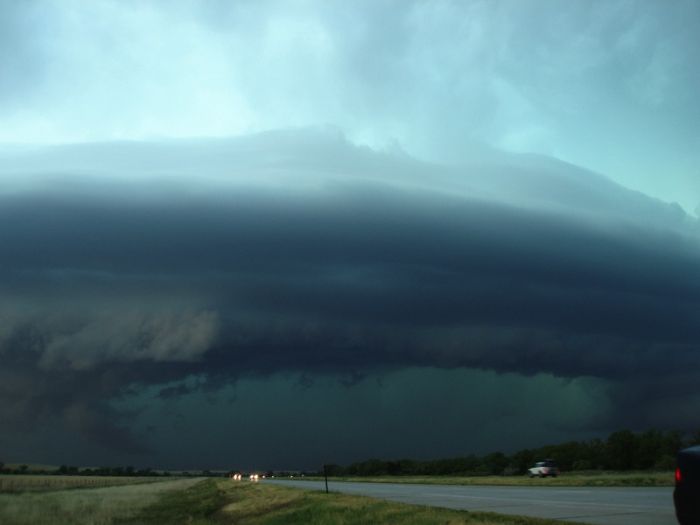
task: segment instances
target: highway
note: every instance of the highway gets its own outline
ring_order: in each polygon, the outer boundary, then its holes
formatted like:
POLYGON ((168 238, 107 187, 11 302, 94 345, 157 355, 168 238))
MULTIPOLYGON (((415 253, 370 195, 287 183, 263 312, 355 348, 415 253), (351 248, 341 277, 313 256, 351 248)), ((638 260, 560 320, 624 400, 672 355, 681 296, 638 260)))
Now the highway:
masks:
MULTIPOLYGON (((484 511, 554 519, 596 525, 676 525, 672 499, 672 487, 637 487, 518 487, 435 485, 342 482, 329 481, 329 490, 407 503, 474 511, 484 511)), ((325 489, 323 482, 294 480, 266 480, 267 483, 317 490, 325 489)))

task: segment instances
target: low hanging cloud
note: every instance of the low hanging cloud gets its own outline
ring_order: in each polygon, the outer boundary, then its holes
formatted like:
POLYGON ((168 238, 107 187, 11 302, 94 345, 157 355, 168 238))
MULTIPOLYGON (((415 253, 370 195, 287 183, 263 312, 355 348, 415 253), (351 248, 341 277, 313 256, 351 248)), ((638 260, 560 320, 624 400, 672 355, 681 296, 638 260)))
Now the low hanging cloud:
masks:
MULTIPOLYGON (((0 176, 22 181, 0 193, 0 292, 0 354, 2 358, 0 412, 19 429, 43 417, 56 417, 98 440, 119 431, 121 416, 110 403, 134 389, 163 386, 164 397, 191 392, 168 385, 195 375, 216 386, 252 375, 292 372, 358 377, 381 370, 422 367, 487 369, 524 375, 543 373, 566 378, 593 377, 617 383, 625 391, 650 396, 649 385, 675 384, 667 405, 655 399, 658 417, 695 388, 700 357, 700 253, 698 221, 677 207, 624 188, 599 175, 548 158, 484 151, 467 164, 443 165, 420 162, 404 154, 381 152, 354 145, 333 130, 289 130, 234 139, 148 143, 113 143, 4 151, 0 176)), ((621 395, 618 407, 628 422, 653 419, 643 406, 630 407, 621 395)), ((108 441, 110 446, 139 450, 134 437, 108 441)))
POLYGON ((142 360, 156 362, 185 362, 198 360, 211 346, 216 334, 216 315, 210 312, 202 312, 190 315, 180 312, 175 314, 141 315, 128 311, 116 311, 111 314, 74 320, 70 319, 54 320, 47 328, 48 336, 39 364, 42 369, 65 367, 77 370, 89 370, 101 362, 132 362, 142 360))

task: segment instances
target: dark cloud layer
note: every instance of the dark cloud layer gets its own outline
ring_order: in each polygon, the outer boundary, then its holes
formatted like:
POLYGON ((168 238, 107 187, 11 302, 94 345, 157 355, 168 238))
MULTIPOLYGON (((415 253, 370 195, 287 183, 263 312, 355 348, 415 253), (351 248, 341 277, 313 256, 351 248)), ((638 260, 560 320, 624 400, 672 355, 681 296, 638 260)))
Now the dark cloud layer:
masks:
POLYGON ((700 360, 700 252, 698 224, 677 208, 625 189, 596 174, 544 158, 484 152, 477 162, 451 167, 421 163, 401 154, 381 153, 351 145, 335 132, 289 131, 226 141, 101 144, 4 153, 2 171, 24 181, 0 195, 0 280, 2 328, 0 332, 0 414, 16 429, 28 428, 49 416, 105 445, 135 452, 146 445, 122 429, 128 417, 111 402, 143 388, 158 387, 162 399, 190 395, 194 389, 217 389, 244 376, 290 372, 335 374, 355 385, 376 371, 420 367, 487 369, 526 375, 546 373, 565 378, 596 377, 618 386, 612 417, 637 425, 656 421, 683 427, 689 422, 669 418, 683 398, 694 392, 700 360), (205 381, 190 388, 178 382, 194 375, 205 381), (658 387, 668 394, 661 402, 658 387))
POLYGON ((0 5, 0 460, 89 463, 158 461, 163 465, 222 466, 217 459, 251 465, 265 456, 285 465, 396 454, 432 456, 541 444, 546 440, 587 437, 623 427, 689 427, 696 420, 700 290, 698 211, 700 148, 698 2, 686 0, 667 3, 630 0, 518 3, 510 1, 194 2, 31 0, 0 5), (244 437, 236 429, 242 420, 265 432, 244 437), (515 444, 510 430, 535 421, 515 444), (370 443, 361 432, 370 426, 382 434, 370 443), (321 424, 317 414, 346 414, 321 424), (277 423, 289 429, 281 446, 277 423), (432 424, 413 430, 416 420, 432 424))

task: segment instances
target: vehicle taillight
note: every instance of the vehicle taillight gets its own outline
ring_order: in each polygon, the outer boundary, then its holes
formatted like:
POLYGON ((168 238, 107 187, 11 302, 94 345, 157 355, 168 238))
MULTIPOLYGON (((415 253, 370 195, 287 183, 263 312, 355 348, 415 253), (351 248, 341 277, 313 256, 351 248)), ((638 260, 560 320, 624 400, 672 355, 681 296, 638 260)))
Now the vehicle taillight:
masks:
POLYGON ((675 473, 675 480, 676 484, 680 484, 682 481, 682 476, 680 468, 676 468, 675 473))

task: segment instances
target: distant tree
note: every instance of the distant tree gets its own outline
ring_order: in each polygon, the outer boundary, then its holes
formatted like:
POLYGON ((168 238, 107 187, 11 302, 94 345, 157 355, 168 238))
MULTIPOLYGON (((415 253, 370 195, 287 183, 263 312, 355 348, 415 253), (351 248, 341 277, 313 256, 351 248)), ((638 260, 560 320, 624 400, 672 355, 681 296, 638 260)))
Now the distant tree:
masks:
POLYGON ((677 431, 671 431, 666 434, 665 445, 665 452, 675 457, 675 456, 679 450, 685 447, 681 433, 677 431))
POLYGON ((688 447, 693 446, 700 445, 700 429, 694 432, 685 443, 688 447))
POLYGON ((668 471, 674 469, 676 465, 676 457, 669 455, 663 455, 654 462, 653 468, 656 470, 663 470, 668 471))
POLYGON ((401 462, 399 461, 389 461, 386 466, 387 474, 392 475, 399 475, 403 473, 402 470, 401 462))
POLYGON ((535 460, 535 456, 534 452, 528 449, 527 449, 516 452, 511 458, 511 464, 515 467, 517 474, 525 474, 528 468, 532 466, 535 460))
POLYGON ((627 429, 612 433, 607 440, 571 441, 555 445, 544 446, 536 449, 525 449, 509 455, 497 452, 480 457, 472 455, 462 457, 419 461, 407 459, 391 460, 372 459, 351 464, 347 466, 326 465, 328 474, 334 476, 423 475, 502 475, 523 474, 537 461, 551 458, 557 462, 563 471, 612 469, 616 470, 649 469, 669 470, 673 468, 677 451, 684 447, 700 443, 700 430, 684 441, 680 433, 673 431, 651 430, 637 434, 627 429))
POLYGON ((509 463, 508 459, 503 453, 499 452, 495 452, 490 454, 489 454, 483 458, 482 464, 486 473, 494 475, 502 475, 509 463))
POLYGON ((580 459, 573 462, 572 466, 572 470, 577 471, 581 471, 590 470, 594 469, 592 464, 589 460, 585 459, 580 459))
POLYGON ((601 439, 594 439, 586 443, 586 450, 584 459, 589 460, 593 468, 601 470, 605 468, 606 459, 606 445, 601 439))
POLYGON ((638 440, 634 433, 628 430, 623 430, 614 433, 609 436, 606 446, 607 458, 607 467, 614 470, 630 470, 636 467, 636 456, 638 448, 638 440))
POLYGON ((325 466, 326 472, 328 476, 340 476, 344 475, 343 473, 344 469, 340 465, 334 464, 326 464, 325 466))
POLYGON ((665 454, 665 436, 657 430, 650 430, 637 436, 637 443, 636 452, 634 460, 634 468, 641 469, 647 469, 652 468, 659 458, 665 454))

